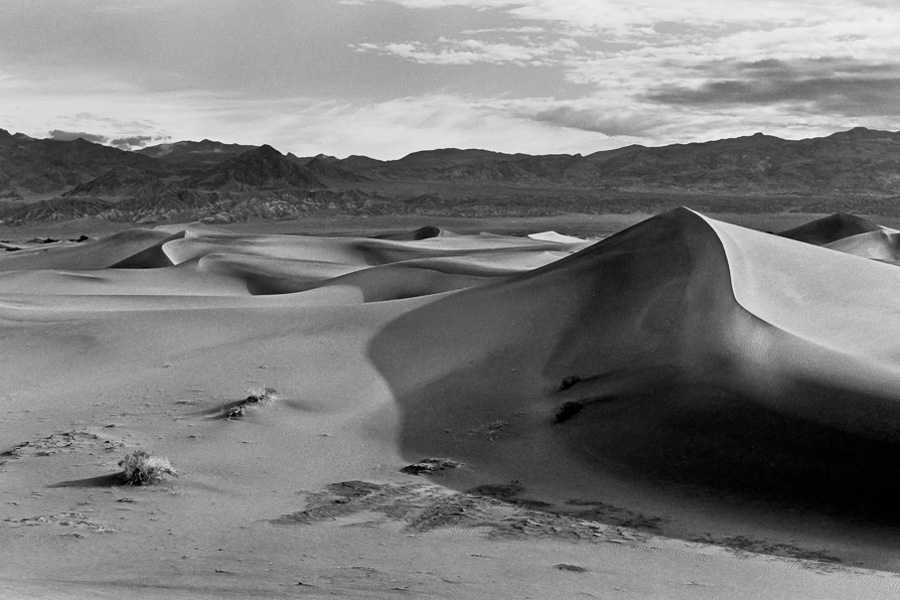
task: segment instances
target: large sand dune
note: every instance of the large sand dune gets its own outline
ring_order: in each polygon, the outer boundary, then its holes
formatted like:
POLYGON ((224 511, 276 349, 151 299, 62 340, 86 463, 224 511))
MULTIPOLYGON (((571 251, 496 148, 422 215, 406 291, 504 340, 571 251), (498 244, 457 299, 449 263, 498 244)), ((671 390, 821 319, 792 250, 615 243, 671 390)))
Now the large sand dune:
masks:
POLYGON ((193 225, 129 231, 82 243, 10 244, 23 249, 0 254, 0 399, 0 479, 3 483, 0 595, 4 597, 392 597, 406 592, 426 597, 471 597, 890 598, 900 593, 897 504, 900 500, 900 273, 893 263, 894 231, 840 215, 776 236, 726 224, 680 208, 596 242, 546 232, 528 237, 454 234, 431 227, 375 239, 246 234, 193 225), (132 447, 169 458, 181 476, 159 487, 119 486, 117 462, 132 447), (246 404, 248 388, 275 387, 277 400, 246 404))

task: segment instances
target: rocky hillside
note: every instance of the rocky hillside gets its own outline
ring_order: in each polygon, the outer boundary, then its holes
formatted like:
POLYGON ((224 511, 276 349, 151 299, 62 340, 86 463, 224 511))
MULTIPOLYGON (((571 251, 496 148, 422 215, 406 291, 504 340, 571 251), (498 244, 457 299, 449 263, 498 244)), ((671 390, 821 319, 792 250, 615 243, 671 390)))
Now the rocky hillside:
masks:
POLYGON ((900 134, 858 128, 823 138, 791 141, 761 134, 704 143, 680 144, 654 148, 636 145, 587 155, 549 155, 545 156, 513 155, 475 150, 439 150, 415 153, 396 161, 378 162, 352 157, 340 162, 344 168, 377 179, 443 182, 491 182, 522 186, 545 185, 577 188, 588 187, 618 191, 672 193, 733 193, 747 195, 850 195, 856 197, 882 197, 900 195, 900 134))
POLYGON ((817 212, 850 211, 900 215, 900 133, 857 128, 826 137, 792 141, 761 134, 709 142, 655 147, 633 146, 586 155, 545 155, 507 154, 482 150, 441 149, 417 152, 398 160, 383 161, 359 155, 340 160, 331 156, 301 157, 281 153, 267 145, 257 147, 202 140, 160 145, 128 152, 78 139, 73 141, 40 140, 0 130, 0 220, 7 223, 76 218, 82 216, 144 222, 204 219, 221 221, 250 218, 294 218, 317 212, 361 214, 418 213, 449 215, 536 215, 568 210, 589 212, 643 210, 661 210, 684 203, 709 210, 795 210, 817 212))

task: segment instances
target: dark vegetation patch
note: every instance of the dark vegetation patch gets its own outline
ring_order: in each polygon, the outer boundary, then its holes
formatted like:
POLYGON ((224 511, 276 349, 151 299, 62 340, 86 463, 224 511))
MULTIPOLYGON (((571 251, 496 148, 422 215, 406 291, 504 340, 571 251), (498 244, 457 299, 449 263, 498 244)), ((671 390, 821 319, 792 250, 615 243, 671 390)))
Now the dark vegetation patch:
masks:
MULTIPOLYGON (((346 521, 345 525, 365 526, 401 522, 407 532, 425 532, 448 527, 480 529, 488 539, 517 539, 540 538, 568 540, 574 542, 632 544, 647 541, 664 520, 592 500, 573 499, 566 502, 571 509, 564 512, 552 510, 549 505, 536 506, 517 497, 525 490, 518 483, 482 485, 462 493, 426 483, 394 484, 353 480, 331 484, 316 492, 300 492, 305 502, 304 509, 270 520, 271 524, 280 526, 297 525, 306 526, 328 521, 346 521)), ((725 547, 732 550, 739 556, 756 553, 803 561, 804 566, 825 572, 843 568, 839 559, 823 551, 739 536, 716 538, 707 535, 690 541, 725 547)), ((555 565, 556 569, 582 573, 588 570, 576 565, 555 565)))
POLYGON ((336 502, 341 503, 371 495, 382 488, 377 484, 362 481, 355 480, 331 484, 325 488, 337 498, 336 502))
POLYGON ((690 540, 696 542, 721 546, 729 549, 739 556, 744 556, 749 553, 764 554, 799 560, 807 561, 807 565, 820 570, 837 570, 843 561, 821 549, 809 549, 789 544, 756 539, 741 535, 718 538, 707 535, 690 540))
POLYGON ((579 413, 584 407, 583 403, 575 401, 567 401, 561 405, 555 416, 554 421, 555 424, 560 424, 570 419, 579 413))
POLYGON ((572 572, 581 573, 589 571, 586 568, 575 565, 569 564, 561 563, 554 566, 554 568, 558 570, 572 572))
POLYGON ((457 462, 450 459, 442 458, 424 458, 420 462, 408 465, 400 469, 400 472, 406 473, 412 475, 435 474, 443 471, 455 469, 463 465, 463 463, 457 462))
POLYGON ((486 484, 469 489, 466 493, 473 495, 487 497, 496 498, 509 501, 520 494, 524 491, 524 487, 516 482, 506 484, 486 484))
POLYGON ((610 402, 620 399, 616 396, 597 396, 568 401, 561 404, 554 417, 554 424, 560 424, 570 420, 581 412, 585 408, 590 405, 610 402))
POLYGON ((567 377, 563 379, 558 387, 558 391, 563 391, 568 389, 579 383, 581 380, 580 376, 576 375, 572 375, 567 377))
POLYGON ((245 416, 248 410, 263 403, 275 401, 277 399, 276 390, 272 388, 267 387, 263 388, 258 388, 251 390, 248 396, 242 401, 230 404, 226 409, 226 418, 230 420, 245 416))
POLYGON ((467 494, 489 498, 528 508, 539 510, 551 508, 553 504, 537 500, 519 497, 521 493, 526 489, 514 481, 508 484, 488 484, 475 487, 466 491, 467 494))
POLYGON ((647 531, 658 532, 667 519, 657 516, 648 516, 640 513, 599 501, 591 500, 570 499, 566 501, 567 505, 580 508, 578 514, 586 518, 617 526, 626 527, 647 531))
POLYGON ((276 525, 310 525, 325 521, 347 520, 351 524, 359 524, 361 517, 368 519, 365 523, 404 522, 407 531, 424 532, 447 527, 484 528, 487 537, 494 539, 520 539, 532 537, 560 538, 575 541, 625 543, 647 539, 645 535, 585 519, 580 511, 568 515, 549 511, 550 504, 516 497, 525 490, 516 483, 483 485, 463 493, 456 493, 441 487, 428 484, 381 484, 358 481, 349 481, 329 485, 319 492, 304 492, 305 509, 269 521, 276 525))

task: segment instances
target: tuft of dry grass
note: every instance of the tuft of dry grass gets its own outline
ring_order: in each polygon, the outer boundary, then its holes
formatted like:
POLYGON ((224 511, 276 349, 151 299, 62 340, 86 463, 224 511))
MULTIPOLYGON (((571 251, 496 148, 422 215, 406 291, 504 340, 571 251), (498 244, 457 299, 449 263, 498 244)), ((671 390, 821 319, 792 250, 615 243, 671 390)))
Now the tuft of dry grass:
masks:
POLYGON ((122 475, 122 482, 127 485, 152 485, 162 483, 167 475, 178 476, 176 472, 167 459, 151 456, 145 450, 134 450, 118 463, 123 470, 122 475))
POLYGON ((227 417, 230 420, 244 416, 246 411, 251 407, 262 403, 276 401, 278 397, 274 388, 258 386, 248 390, 248 396, 244 401, 228 410, 227 417))
POLYGON ((246 400, 249 403, 256 403, 267 402, 277 400, 276 390, 274 388, 258 386, 248 390, 248 396, 246 400))

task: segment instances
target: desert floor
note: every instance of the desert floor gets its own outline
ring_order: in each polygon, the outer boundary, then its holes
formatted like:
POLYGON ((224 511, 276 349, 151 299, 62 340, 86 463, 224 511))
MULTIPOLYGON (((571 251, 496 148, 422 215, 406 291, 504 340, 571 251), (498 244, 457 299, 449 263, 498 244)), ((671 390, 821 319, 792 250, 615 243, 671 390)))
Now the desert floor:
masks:
POLYGON ((1 229, 0 322, 0 598, 51 598, 897 598, 900 589, 900 269, 900 241, 892 223, 819 215, 703 215, 681 209, 661 215, 571 215, 539 219, 348 218, 216 226, 189 224, 144 228, 91 221, 1 229), (178 474, 154 486, 123 485, 118 461, 137 448, 168 459, 178 474), (273 397, 247 400, 269 387, 273 397))

